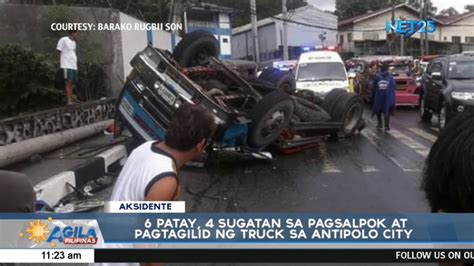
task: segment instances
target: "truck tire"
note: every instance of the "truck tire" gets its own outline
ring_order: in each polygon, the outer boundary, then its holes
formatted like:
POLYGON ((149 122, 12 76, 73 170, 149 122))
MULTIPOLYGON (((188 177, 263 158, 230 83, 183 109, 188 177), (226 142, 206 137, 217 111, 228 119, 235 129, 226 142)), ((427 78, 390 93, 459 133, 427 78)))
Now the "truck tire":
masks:
POLYGON ((293 94, 296 89, 296 84, 294 75, 290 72, 286 71, 282 71, 278 69, 274 68, 266 68, 268 69, 264 69, 257 79, 257 81, 266 82, 268 82, 272 84, 276 87, 288 93, 293 94))
POLYGON ((209 57, 218 57, 220 53, 220 48, 218 40, 214 36, 208 32, 202 31, 194 31, 183 36, 183 37, 176 47, 173 52, 173 58, 178 62, 181 67, 190 67, 199 65, 203 65, 209 62, 209 57))
POLYGON ((304 99, 318 106, 322 106, 323 99, 315 94, 313 91, 307 90, 298 90, 296 93, 296 97, 304 99))
POLYGON ((343 95, 347 95, 348 94, 346 90, 340 89, 334 89, 332 90, 326 94, 321 106, 327 112, 332 116, 333 110, 337 105, 338 101, 340 100, 343 95))
POLYGON ((306 122, 325 122, 331 119, 330 115, 323 109, 309 101, 306 100, 298 97, 294 97, 296 103, 295 108, 295 115, 299 117, 301 121, 306 122))
POLYGON ((264 148, 276 140, 279 136, 282 130, 287 127, 292 116, 295 106, 294 100, 286 93, 280 90, 276 90, 266 95, 254 106, 249 115, 252 121, 249 125, 249 132, 247 140, 247 143, 251 148, 258 149, 264 148))
POLYGON ((249 82, 255 90, 261 94, 261 95, 265 95, 272 92, 276 90, 278 90, 272 83, 264 81, 257 81, 255 82, 249 82))
POLYGON ((422 93, 419 97, 419 101, 420 117, 422 121, 426 122, 430 122, 432 118, 432 113, 427 110, 425 103, 424 96, 422 93))
POLYGON ((343 96, 336 106, 331 114, 331 120, 335 122, 342 122, 342 134, 345 136, 353 134, 359 127, 363 114, 364 107, 362 98, 358 95, 352 94, 344 94, 343 96))

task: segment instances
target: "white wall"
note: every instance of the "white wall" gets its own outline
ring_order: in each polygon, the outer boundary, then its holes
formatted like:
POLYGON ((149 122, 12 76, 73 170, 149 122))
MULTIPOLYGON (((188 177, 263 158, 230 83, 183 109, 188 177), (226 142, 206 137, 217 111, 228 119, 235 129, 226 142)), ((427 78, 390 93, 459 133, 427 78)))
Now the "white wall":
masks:
MULTIPOLYGON (((344 28, 338 32, 337 41, 339 44, 340 35, 344 35, 344 42, 342 45, 343 51, 352 51, 354 46, 354 41, 360 41, 367 40, 368 34, 375 34, 378 36, 377 40, 385 40, 387 37, 386 28, 386 24, 387 20, 391 20, 391 11, 390 11, 362 21, 354 24, 353 29, 349 28, 344 28), (348 42, 348 33, 352 31, 353 35, 352 42, 348 42)), ((405 8, 399 8, 395 10, 395 16, 397 20, 401 17, 406 20, 419 20, 419 16, 414 12, 410 11, 405 8)), ((432 34, 428 34, 428 38, 431 40, 442 40, 442 34, 443 28, 437 23, 437 30, 432 34)), ((420 34, 417 33, 410 38, 420 38, 420 34)))
MULTIPOLYGON (((262 53, 270 52, 278 49, 279 41, 279 32, 276 31, 276 27, 274 23, 258 27, 259 48, 259 52, 262 53)), ((253 53, 253 43, 251 31, 246 31, 232 36, 232 58, 244 58, 247 54, 252 57, 253 53)))
MULTIPOLYGON (((147 31, 138 31, 132 30, 130 31, 121 31, 121 39, 122 49, 124 77, 128 76, 132 68, 130 64, 131 59, 136 55, 136 53, 144 49, 148 45, 147 31)), ((157 30, 152 32, 153 46, 158 48, 165 49, 172 51, 172 34, 166 31, 157 30)), ((144 22, 128 15, 120 12, 120 23, 144 23, 144 22)), ((177 39, 176 43, 179 41, 177 39)))
POLYGON ((225 13, 219 13, 219 28, 231 29, 230 28, 230 22, 229 15, 225 13))
POLYGON ((446 39, 447 43, 452 41, 452 36, 460 36, 461 38, 461 43, 465 43, 465 38, 466 36, 470 36, 474 37, 474 15, 471 15, 471 16, 450 25, 443 26, 441 29, 441 37, 444 42, 444 37, 448 38, 446 39))

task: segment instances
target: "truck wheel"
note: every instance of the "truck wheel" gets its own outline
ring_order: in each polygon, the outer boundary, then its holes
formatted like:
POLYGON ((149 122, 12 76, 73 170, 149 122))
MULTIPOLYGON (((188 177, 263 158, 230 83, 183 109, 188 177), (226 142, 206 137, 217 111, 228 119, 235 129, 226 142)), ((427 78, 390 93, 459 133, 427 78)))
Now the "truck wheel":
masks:
POLYGON ((425 102, 423 95, 420 95, 419 106, 420 112, 420 116, 421 120, 426 122, 430 122, 432 118, 432 113, 431 113, 426 109, 425 102))
POLYGON ((209 62, 209 57, 218 57, 220 53, 219 42, 213 35, 208 32, 202 31, 194 31, 183 36, 183 37, 176 47, 173 52, 173 58, 179 63, 181 67, 190 67, 199 65, 203 65, 209 62))
POLYGON ((360 124, 360 120, 362 119, 363 111, 363 101, 360 96, 352 94, 345 94, 335 107, 331 116, 332 121, 341 122, 343 123, 342 130, 343 135, 350 135, 354 133, 358 128, 360 124))
POLYGON ((253 108, 250 113, 250 117, 252 121, 249 125, 248 145, 252 148, 259 149, 269 145, 277 139, 284 128, 286 128, 292 116, 295 106, 294 100, 286 93, 280 90, 276 90, 264 96, 253 108))
POLYGON ((250 82, 250 83, 254 89, 258 91, 261 95, 265 95, 274 91, 278 89, 271 83, 266 81, 257 81, 255 82, 250 82))
POLYGON ((298 90, 298 92, 296 94, 297 97, 300 98, 304 99, 312 103, 318 105, 316 106, 320 106, 322 105, 323 99, 315 94, 313 91, 307 90, 298 90))
POLYGON ((290 72, 284 71, 274 68, 266 68, 268 69, 264 69, 257 79, 257 81, 266 82, 268 82, 272 84, 276 87, 288 93, 292 94, 296 89, 296 84, 294 75, 290 72))
POLYGON ((330 120, 330 116, 325 110, 309 101, 306 100, 301 98, 295 97, 294 98, 296 102, 295 109, 295 115, 299 117, 301 121, 308 122, 324 122, 330 120))
POLYGON ((333 89, 325 95, 325 97, 322 103, 322 108, 328 112, 330 114, 334 113, 333 112, 333 110, 343 95, 347 95, 348 94, 346 90, 340 89, 333 89))

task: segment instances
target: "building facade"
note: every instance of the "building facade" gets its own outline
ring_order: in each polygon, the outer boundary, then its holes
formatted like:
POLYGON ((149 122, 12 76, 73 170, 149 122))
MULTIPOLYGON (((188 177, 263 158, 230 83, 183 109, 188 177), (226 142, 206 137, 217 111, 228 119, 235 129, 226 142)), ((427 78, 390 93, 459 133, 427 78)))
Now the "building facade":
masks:
MULTIPOLYGON (((337 16, 319 9, 311 5, 307 5, 293 10, 289 10, 287 14, 287 38, 290 59, 295 59, 301 52, 303 47, 327 46, 336 45, 337 25, 337 16)), ((257 21, 258 31, 258 40, 260 56, 260 61, 265 61, 282 58, 282 50, 283 14, 278 15, 257 21)), ((253 59, 253 47, 251 23, 232 29, 232 58, 239 59, 253 59)))
MULTIPOLYGON (((341 53, 353 53, 354 55, 387 53, 387 49, 386 44, 388 35, 386 31, 386 23, 392 19, 392 8, 389 7, 339 21, 337 38, 338 45, 341 53)), ((474 42, 474 12, 468 12, 460 15, 443 18, 432 15, 430 19, 433 20, 436 26, 436 31, 427 35, 428 40, 432 43, 433 51, 441 50, 436 48, 444 47, 450 43, 470 44, 474 42)), ((420 20, 420 11, 407 4, 401 4, 394 7, 394 18, 397 20, 420 20)), ((411 36, 409 40, 404 40, 408 44, 412 44, 415 48, 416 41, 418 44, 421 35, 418 33, 411 36)), ((412 52, 416 49, 413 47, 412 52)))
POLYGON ((230 16, 239 13, 234 9, 209 3, 199 2, 186 7, 186 22, 187 32, 200 31, 207 31, 214 35, 220 44, 220 59, 231 59, 231 31, 230 16))

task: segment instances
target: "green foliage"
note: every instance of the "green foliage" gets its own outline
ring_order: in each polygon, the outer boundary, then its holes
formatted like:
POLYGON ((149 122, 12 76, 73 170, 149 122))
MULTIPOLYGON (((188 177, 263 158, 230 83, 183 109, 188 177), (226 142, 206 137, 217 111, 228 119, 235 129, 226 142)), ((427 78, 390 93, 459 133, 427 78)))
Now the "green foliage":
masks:
MULTIPOLYGON (((61 5, 93 7, 114 8, 147 22, 162 23, 168 22, 168 18, 172 1, 164 0, 93 0, 95 1, 87 0, 55 0, 56 5, 61 5)), ((52 0, 44 0, 42 1, 36 1, 44 4, 52 4, 52 0)))
POLYGON ((4 118, 16 115, 20 113, 36 111, 48 108, 59 106, 62 102, 63 92, 59 91, 54 88, 52 79, 55 75, 55 68, 53 63, 49 57, 18 45, 8 44, 0 46, 0 117, 4 118))
POLYGON ((84 101, 82 102, 99 99, 103 97, 106 97, 105 78, 106 75, 103 69, 104 66, 102 64, 95 62, 86 62, 82 61, 84 62, 80 62, 78 68, 80 69, 79 74, 79 81, 76 87, 75 92, 79 100, 84 101))
POLYGON ((474 4, 468 4, 470 5, 465 5, 464 8, 467 12, 474 12, 474 4))
MULTIPOLYGON (((367 13, 370 10, 374 11, 388 7, 392 5, 392 0, 336 0, 336 10, 335 14, 341 19, 342 19, 367 13)), ((394 0, 395 5, 405 2, 406 1, 400 0, 394 0)))
POLYGON ((459 13, 455 8, 451 7, 444 9, 439 12, 439 15, 442 16, 453 16, 459 14, 459 13))
MULTIPOLYGON (((339 19, 343 19, 367 13, 370 10, 374 11, 392 6, 392 0, 336 0, 336 10, 335 14, 337 15, 339 19)), ((421 5, 421 0, 393 0, 393 4, 396 5, 404 3, 407 3, 417 9, 419 9, 421 5)), ((437 12, 437 7, 433 6, 432 2, 428 0, 426 3, 427 11, 433 14, 437 12)))

